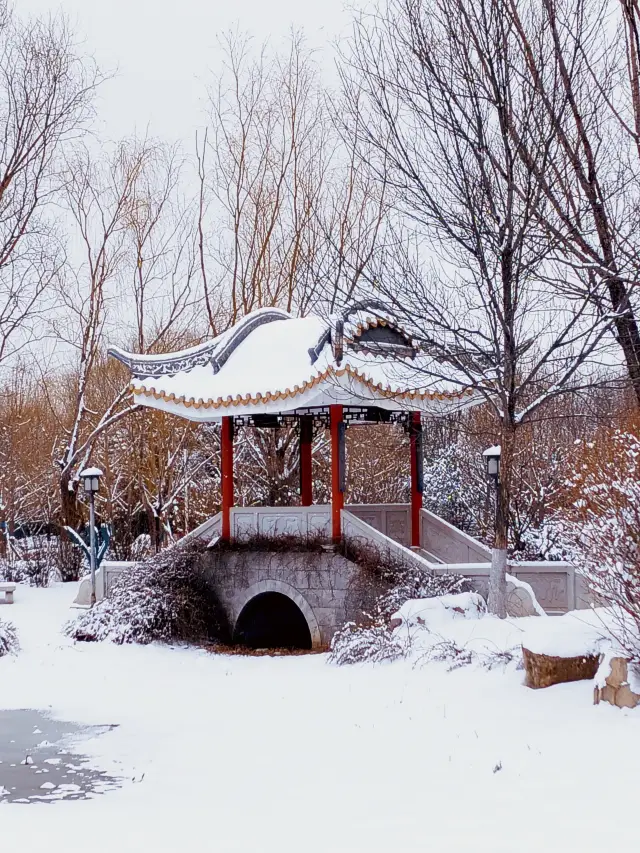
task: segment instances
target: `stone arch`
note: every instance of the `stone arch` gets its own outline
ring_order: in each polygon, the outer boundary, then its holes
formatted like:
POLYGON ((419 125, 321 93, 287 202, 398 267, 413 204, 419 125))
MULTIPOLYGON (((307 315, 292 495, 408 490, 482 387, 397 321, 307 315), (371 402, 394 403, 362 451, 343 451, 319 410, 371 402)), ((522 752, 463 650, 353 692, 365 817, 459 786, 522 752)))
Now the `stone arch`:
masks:
POLYGON ((263 593, 274 592, 282 594, 292 600, 299 608, 306 620, 311 636, 312 648, 318 648, 322 646, 320 627, 314 612, 307 601, 296 588, 286 582, 268 579, 252 584, 236 596, 234 602, 233 626, 234 632, 239 617, 246 604, 255 597, 263 593))

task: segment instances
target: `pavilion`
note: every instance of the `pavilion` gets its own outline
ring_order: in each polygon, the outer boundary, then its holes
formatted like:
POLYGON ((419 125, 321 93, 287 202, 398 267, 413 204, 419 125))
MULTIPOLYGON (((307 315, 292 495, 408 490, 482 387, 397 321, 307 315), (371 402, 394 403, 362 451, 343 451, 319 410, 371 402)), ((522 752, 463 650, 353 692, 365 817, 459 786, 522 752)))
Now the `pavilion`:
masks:
POLYGON ((409 432, 411 460, 411 545, 418 547, 423 485, 422 470, 422 415, 442 415, 480 403, 482 398, 468 386, 468 379, 452 366, 437 362, 382 304, 358 303, 339 315, 295 317, 277 308, 263 308, 249 314, 228 330, 206 344, 166 355, 140 355, 113 348, 109 352, 132 371, 131 390, 136 403, 199 422, 221 422, 222 540, 232 539, 231 511, 234 504, 233 443, 236 426, 273 427, 296 424, 300 431, 300 498, 304 508, 312 505, 312 443, 314 426, 330 429, 332 457, 331 505, 331 540, 341 541, 341 514, 344 504, 345 480, 345 427, 352 422, 401 424, 409 432))

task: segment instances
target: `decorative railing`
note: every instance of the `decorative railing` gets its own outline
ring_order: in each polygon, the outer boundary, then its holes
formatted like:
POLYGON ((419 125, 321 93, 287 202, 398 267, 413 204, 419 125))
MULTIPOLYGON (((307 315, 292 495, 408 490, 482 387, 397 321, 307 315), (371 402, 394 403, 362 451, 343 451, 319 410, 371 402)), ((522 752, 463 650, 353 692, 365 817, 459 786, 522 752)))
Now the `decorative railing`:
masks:
POLYGON ((491 561, 491 550, 481 542, 452 525, 440 517, 427 510, 422 509, 420 515, 420 540, 421 548, 434 558, 434 562, 449 563, 482 563, 491 561))
POLYGON ((371 526, 368 522, 354 514, 351 507, 347 510, 343 509, 341 513, 343 536, 348 556, 349 548, 358 549, 365 549, 373 547, 381 557, 411 565, 414 565, 422 570, 433 571, 438 567, 431 563, 418 552, 410 549, 371 526))
MULTIPOLYGON (((384 555, 438 573, 450 572, 464 575, 470 580, 474 589, 486 597, 490 570, 491 550, 482 543, 426 510, 422 511, 422 534, 428 533, 426 541, 422 540, 421 552, 417 552, 404 546, 370 525, 364 512, 357 517, 350 507, 342 512, 343 533, 348 549, 350 541, 356 547, 374 547, 384 555)), ((509 562, 508 572, 517 579, 530 584, 538 601, 548 614, 559 613, 590 606, 590 599, 583 579, 571 563, 558 561, 509 562)))
POLYGON ((213 539, 216 535, 220 535, 222 522, 222 513, 218 512, 217 514, 207 520, 184 536, 180 541, 183 543, 200 539, 213 539))
POLYGON ((231 509, 231 538, 241 542, 256 537, 274 538, 279 537, 308 538, 330 540, 331 534, 331 507, 322 505, 304 507, 236 507, 231 509))
MULTIPOLYGON (((464 575, 470 579, 474 588, 483 595, 487 594, 491 555, 491 550, 482 543, 427 510, 421 512, 421 548, 417 550, 407 547, 410 537, 410 506, 406 504, 376 504, 372 505, 351 505, 341 511, 342 529, 346 547, 375 547, 377 551, 391 559, 413 565, 420 569, 439 573, 452 572, 464 575)), ((236 507, 231 510, 231 538, 241 541, 257 537, 287 537, 331 541, 331 508, 325 504, 306 507, 236 507)), ((572 564, 558 561, 538 562, 509 563, 509 571, 514 577, 531 585, 539 602, 548 613, 559 613, 590 606, 589 595, 583 580, 572 564)), ((221 512, 187 534, 180 542, 196 539, 214 540, 221 532, 221 512)), ((107 595, 111 580, 128 564, 124 563, 104 563, 104 576, 97 579, 107 595)))

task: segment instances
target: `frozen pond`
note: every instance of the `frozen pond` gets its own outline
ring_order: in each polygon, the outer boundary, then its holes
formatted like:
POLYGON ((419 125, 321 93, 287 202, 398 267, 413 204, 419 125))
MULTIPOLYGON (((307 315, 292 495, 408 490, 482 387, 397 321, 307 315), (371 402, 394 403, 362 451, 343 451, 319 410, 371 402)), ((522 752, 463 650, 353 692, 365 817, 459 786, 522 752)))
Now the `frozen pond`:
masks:
POLYGON ((114 726, 83 726, 52 719, 37 710, 0 710, 0 803, 27 803, 85 799, 118 787, 119 780, 91 767, 78 748, 80 741, 110 731, 114 726))

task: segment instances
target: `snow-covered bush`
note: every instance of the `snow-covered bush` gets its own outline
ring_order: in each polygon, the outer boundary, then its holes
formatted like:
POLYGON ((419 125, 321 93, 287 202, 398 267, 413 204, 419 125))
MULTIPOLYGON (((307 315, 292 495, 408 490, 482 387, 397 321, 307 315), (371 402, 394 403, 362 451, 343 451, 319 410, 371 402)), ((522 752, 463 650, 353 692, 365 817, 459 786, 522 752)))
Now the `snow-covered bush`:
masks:
POLYGON ((472 463, 476 461, 478 454, 468 447, 462 439, 444 447, 427 461, 424 468, 424 488, 423 499, 425 508, 465 531, 477 535, 480 531, 478 513, 482 511, 486 503, 486 478, 483 471, 476 471, 472 463))
POLYGON ((175 546, 123 571, 113 583, 109 596, 65 626, 65 633, 78 641, 92 641, 109 640, 116 643, 134 642, 139 643, 182 641, 189 642, 218 638, 224 631, 224 618, 214 593, 199 570, 199 557, 205 547, 199 542, 180 547, 175 546))
POLYGON ((330 650, 330 661, 338 665, 351 664, 363 662, 376 663, 398 659, 406 654, 406 643, 399 637, 395 636, 388 625, 357 626, 354 622, 349 622, 336 632, 332 639, 330 650))
POLYGON ((433 598, 467 591, 470 587, 468 579, 456 574, 438 574, 406 565, 398 565, 393 570, 393 583, 389 590, 380 597, 377 603, 377 615, 383 620, 389 620, 408 600, 433 598))
POLYGON ((451 670, 470 665, 478 665, 488 669, 515 664, 518 669, 522 667, 521 635, 523 629, 510 622, 487 615, 487 606, 483 597, 474 591, 408 601, 395 615, 390 624, 393 629, 392 640, 404 644, 405 651, 410 653, 415 666, 433 662, 446 662, 451 670), (477 622, 479 618, 483 620, 482 628, 478 631, 477 622))
POLYGON ((591 443, 578 446, 576 456, 579 461, 572 477, 575 494, 574 504, 566 516, 566 532, 572 536, 584 570, 589 588, 597 600, 611 606, 613 617, 610 628, 614 640, 634 662, 640 663, 640 439, 632 432, 615 431, 598 444, 591 443))
POLYGON ((10 546, 10 557, 0 558, 0 580, 7 582, 24 583, 38 587, 43 587, 54 581, 59 580, 61 576, 59 543, 57 537, 48 538, 44 536, 32 536, 22 539, 11 539, 10 546))
POLYGON ((19 647, 16 629, 10 622, 4 622, 0 620, 0 657, 8 654, 17 652, 19 647))
POLYGON ((479 650, 458 643, 452 639, 439 636, 435 636, 432 643, 426 647, 416 659, 417 666, 435 662, 444 662, 449 664, 449 671, 476 664, 488 670, 500 667, 503 669, 514 664, 516 669, 523 669, 522 648, 518 645, 503 649, 479 650))
POLYGON ((549 561, 566 560, 571 561, 574 556, 574 550, 567 539, 564 525, 555 518, 544 521, 539 527, 529 526, 521 535, 519 542, 519 549, 510 549, 510 558, 516 561, 538 560, 549 561))
POLYGON ((140 561, 150 556, 152 552, 152 546, 150 534, 140 534, 133 542, 131 546, 131 560, 136 561, 140 561))
POLYGON ((355 589, 355 598, 363 598, 363 589, 369 584, 371 590, 377 590, 370 612, 361 612, 358 618, 349 622, 333 636, 328 660, 339 665, 364 661, 379 662, 405 656, 409 645, 399 636, 394 634, 389 623, 392 617, 408 600, 429 598, 466 591, 469 587, 469 581, 462 576, 452 574, 438 575, 412 562, 408 563, 380 554, 374 547, 350 549, 349 555, 360 567, 360 577, 355 589))

